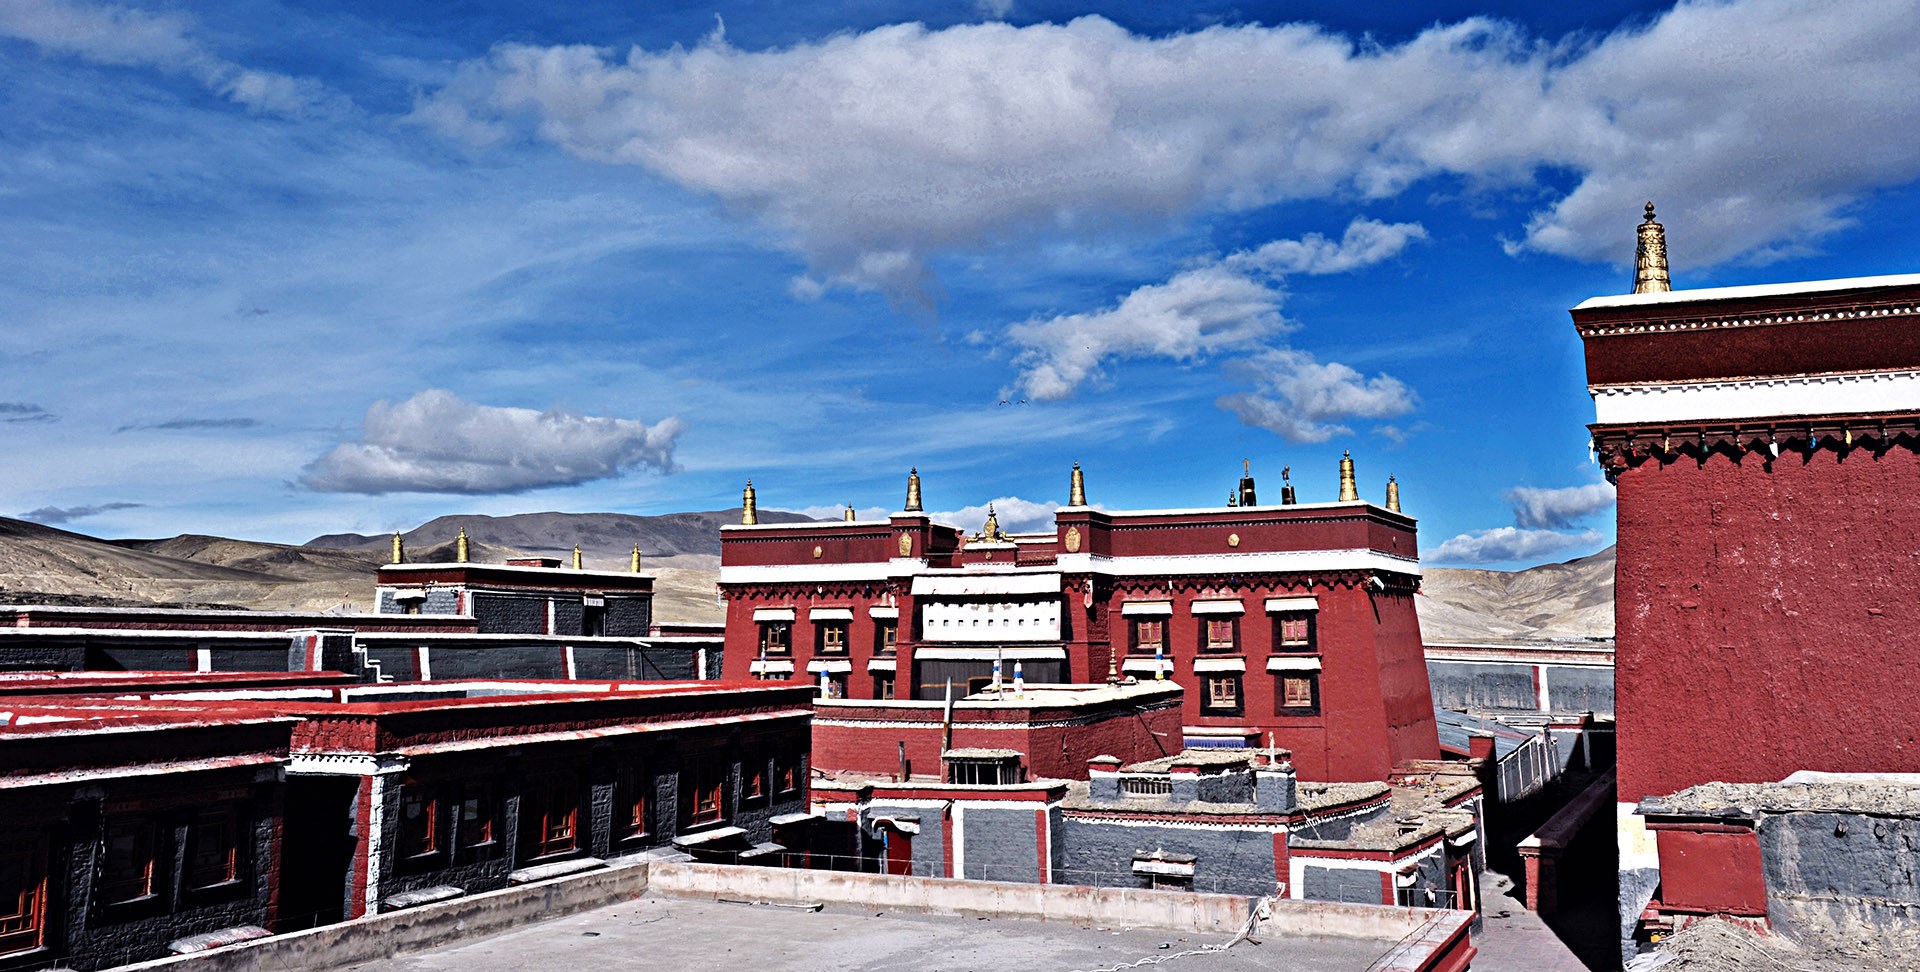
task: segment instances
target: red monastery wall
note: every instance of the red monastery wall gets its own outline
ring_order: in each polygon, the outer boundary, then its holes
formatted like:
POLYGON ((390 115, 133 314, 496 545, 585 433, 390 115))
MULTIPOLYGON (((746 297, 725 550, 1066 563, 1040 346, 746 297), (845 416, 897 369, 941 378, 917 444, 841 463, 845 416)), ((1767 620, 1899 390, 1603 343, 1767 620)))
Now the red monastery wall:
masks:
POLYGON ((1920 458, 1904 445, 1876 457, 1870 450, 1789 452, 1767 463, 1765 453, 1641 463, 1618 476, 1619 537, 1616 615, 1618 645, 1619 797, 1624 801, 1671 793, 1704 781, 1756 782, 1776 780, 1792 770, 1920 772, 1920 699, 1910 689, 1920 682, 1920 600, 1913 595, 1920 565, 1920 458))

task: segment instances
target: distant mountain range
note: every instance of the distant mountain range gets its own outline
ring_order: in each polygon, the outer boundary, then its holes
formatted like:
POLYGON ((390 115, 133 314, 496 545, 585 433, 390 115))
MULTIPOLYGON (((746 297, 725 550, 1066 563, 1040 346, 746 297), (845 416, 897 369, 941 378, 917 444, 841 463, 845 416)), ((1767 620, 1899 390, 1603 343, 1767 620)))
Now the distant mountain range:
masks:
MULTIPOLYGON (((165 539, 104 540, 24 521, 0 518, 0 602, 234 607, 289 610, 371 609, 374 573, 388 558, 391 535, 331 534, 294 546, 189 534, 165 539)), ((660 515, 534 513, 500 517, 476 515, 442 516, 402 534, 409 562, 452 562, 458 530, 466 528, 474 561, 498 563, 511 557, 546 556, 566 561, 577 543, 589 568, 626 570, 634 543, 643 550, 643 569, 656 576, 656 614, 664 620, 718 621, 722 614, 715 597, 721 524, 739 522, 740 509, 660 515)), ((1513 572, 1428 567, 1418 605, 1424 638, 1430 642, 1521 642, 1612 637, 1614 550, 1610 548, 1589 557, 1513 572)), ((761 510, 762 523, 807 522, 804 515, 761 510)))

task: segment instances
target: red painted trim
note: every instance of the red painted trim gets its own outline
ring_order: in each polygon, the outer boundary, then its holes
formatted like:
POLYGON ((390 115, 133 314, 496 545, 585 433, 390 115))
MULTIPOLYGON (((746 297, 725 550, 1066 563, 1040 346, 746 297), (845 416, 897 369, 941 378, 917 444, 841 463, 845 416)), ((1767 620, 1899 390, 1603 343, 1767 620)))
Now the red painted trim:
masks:
POLYGON ((942 820, 942 832, 943 876, 951 878, 957 876, 954 871, 953 839, 954 831, 954 822, 950 811, 943 811, 942 820))
POLYGON ((347 913, 348 920, 366 916, 366 893, 368 888, 373 854, 378 852, 372 845, 374 836, 371 832, 374 777, 368 776, 360 781, 356 800, 355 821, 359 836, 355 844, 352 878, 347 913))
POLYGON ((1396 875, 1390 870, 1380 872, 1382 888, 1382 905, 1397 905, 1397 890, 1394 883, 1396 875))
POLYGON ((1051 859, 1048 843, 1049 830, 1046 810, 1034 810, 1036 828, 1037 872, 1040 884, 1051 884, 1049 863, 1051 859))

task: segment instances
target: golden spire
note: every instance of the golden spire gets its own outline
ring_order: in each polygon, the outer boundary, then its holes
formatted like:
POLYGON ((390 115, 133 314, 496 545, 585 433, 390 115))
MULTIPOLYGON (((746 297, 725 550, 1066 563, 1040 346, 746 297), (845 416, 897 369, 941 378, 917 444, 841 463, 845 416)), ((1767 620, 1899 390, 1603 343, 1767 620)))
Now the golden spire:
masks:
POLYGON ((468 563, 470 558, 470 545, 468 535, 462 526, 456 539, 456 561, 460 563, 468 563))
POLYGON ((639 544, 635 543, 632 549, 630 570, 634 573, 640 572, 641 568, 641 549, 639 544))
POLYGON ((856 521, 856 513, 853 506, 850 502, 845 509, 843 519, 847 522, 852 522, 856 521))
POLYGON ((1340 489, 1339 500, 1343 502, 1359 500, 1355 477, 1354 464, 1350 456, 1350 451, 1343 451, 1343 457, 1340 463, 1340 489))
POLYGON ((994 505, 990 503, 987 517, 981 532, 975 538, 987 542, 992 542, 1004 539, 1004 535, 1001 530, 998 523, 994 505))
POLYGON ((757 525, 757 511, 756 494, 750 478, 743 491, 742 512, 742 525, 757 525))
POLYGON ((1386 507, 1389 511, 1400 512, 1401 508, 1399 487, 1394 476, 1390 474, 1386 492, 1386 507))
POLYGON ((582 552, 580 547, 577 543, 573 548, 572 557, 572 568, 576 570, 583 570, 583 561, 582 552))
POLYGON ((392 563, 397 564, 404 563, 404 549, 402 537, 400 532, 396 531, 393 535, 391 543, 391 553, 392 563))
POLYGON ((1258 506, 1254 480, 1250 471, 1250 460, 1243 458, 1243 476, 1239 482, 1238 493, 1238 505, 1242 507, 1258 506))
POLYGON ((1283 466, 1282 473, 1282 488, 1281 499, 1282 505, 1295 505, 1297 499, 1294 486, 1290 482, 1290 466, 1283 466))
POLYGON ((921 488, 920 479, 917 472, 917 466, 910 470, 907 495, 904 511, 909 512, 922 512, 921 488))
POLYGON ((1645 203, 1644 221, 1636 228, 1638 236, 1633 294, 1669 292, 1671 289, 1663 225, 1657 222, 1653 202, 1645 203))
POLYGON ((1069 507, 1083 507, 1088 505, 1085 490, 1084 478, 1079 464, 1076 460, 1073 465, 1071 473, 1069 507))

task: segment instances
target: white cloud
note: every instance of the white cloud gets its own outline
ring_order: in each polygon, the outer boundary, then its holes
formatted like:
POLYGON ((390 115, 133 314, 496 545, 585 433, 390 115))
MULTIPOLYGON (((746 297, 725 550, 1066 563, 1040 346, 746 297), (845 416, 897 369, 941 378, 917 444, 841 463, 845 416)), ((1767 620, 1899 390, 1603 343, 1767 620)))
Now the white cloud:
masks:
POLYGON ((558 408, 543 411, 472 404, 444 390, 432 389, 397 404, 379 400, 368 409, 362 442, 340 444, 307 467, 300 482, 317 491, 379 494, 410 491, 465 494, 511 493, 610 478, 637 467, 672 472, 674 446, 685 425, 674 416, 650 426, 638 420, 583 416, 558 408))
POLYGON ((1251 251, 1237 251, 1217 261, 1179 273, 1167 281, 1138 287, 1111 309, 1061 315, 1010 326, 1005 335, 1020 350, 1012 363, 1021 370, 1015 393, 1038 400, 1067 398, 1086 381, 1102 379, 1104 365, 1115 359, 1150 357, 1193 362, 1221 352, 1249 351, 1265 347, 1268 340, 1291 329, 1279 312, 1285 296, 1276 279, 1292 272, 1319 274, 1351 271, 1389 259, 1426 233, 1419 224, 1388 224, 1362 218, 1353 220, 1338 243, 1315 233, 1298 240, 1277 240, 1251 251))
POLYGON ((61 508, 57 507, 43 507, 19 514, 21 519, 48 525, 66 524, 76 519, 91 517, 103 513, 138 508, 145 504, 131 502, 108 502, 108 503, 61 508))
POLYGON ((1593 546, 1602 542, 1602 535, 1592 529, 1576 534, 1511 527, 1501 527, 1456 536, 1446 541, 1423 559, 1430 562, 1480 564, 1532 559, 1557 554, 1576 547, 1593 546))
POLYGON ((1572 526, 1577 520, 1611 507, 1615 500, 1614 486, 1601 482, 1581 486, 1551 489, 1528 487, 1517 487, 1508 491, 1505 498, 1513 504, 1515 524, 1523 528, 1565 529, 1572 526))
MULTIPOLYGON (((1630 258, 1632 218, 1645 197, 1661 200, 1680 268, 1777 253, 1844 225, 1846 207, 1866 193, 1920 177, 1920 20, 1914 0, 1868 4, 1782 0, 1695 1, 1604 35, 1551 41, 1484 17, 1431 28, 1389 47, 1303 25, 1219 27, 1155 38, 1135 35, 1098 16, 1060 24, 893 25, 778 49, 740 51, 717 36, 694 48, 653 51, 503 44, 419 104, 420 120, 481 141, 523 130, 586 158, 641 166, 760 220, 809 262, 814 279, 894 292, 924 286, 930 255, 1032 233, 1097 234, 1118 223, 1253 208, 1291 199, 1388 198, 1433 175, 1459 176, 1477 188, 1515 186, 1531 192, 1543 171, 1566 175, 1571 186, 1514 229, 1515 247, 1616 263, 1630 258)), ((1309 268, 1318 261, 1305 249, 1278 254, 1309 268)))
POLYGON ((1061 399, 1071 394, 1085 381, 1101 377, 1103 364, 1113 358, 1151 356, 1189 362, 1219 351, 1249 349, 1286 327, 1278 311, 1282 295, 1267 284, 1222 267, 1213 266, 1180 273, 1166 282, 1139 287, 1111 309, 1030 321, 1007 328, 1007 337, 1023 349, 1013 360, 1021 372, 1017 387, 1020 394, 1038 400, 1061 399))
POLYGON ((194 78, 211 90, 252 111, 295 116, 318 110, 338 110, 346 105, 346 99, 312 80, 247 68, 217 56, 191 37, 192 21, 174 13, 154 14, 128 7, 53 0, 10 0, 0 4, 0 34, 32 42, 43 50, 106 65, 153 68, 194 78))
POLYGON ((971 534, 979 531, 984 524, 990 505, 996 515, 1001 531, 1010 533, 1050 532, 1054 526, 1054 516, 1061 504, 1054 502, 1034 502, 1015 497, 999 497, 986 504, 968 506, 952 511, 929 513, 932 520, 958 527, 971 534))
POLYGON ((1229 370, 1256 384, 1256 392, 1225 395, 1216 404, 1233 413, 1246 425, 1267 429, 1294 443, 1316 443, 1353 432, 1336 420, 1348 418, 1387 418, 1413 411, 1417 397, 1399 380, 1383 373, 1369 378, 1348 366, 1335 362, 1319 362, 1313 355, 1295 349, 1272 349, 1234 364, 1229 370))
POLYGON ((1396 256, 1411 242, 1428 239, 1426 229, 1419 223, 1389 223, 1359 217, 1349 224, 1341 239, 1336 241, 1317 233, 1310 233, 1297 240, 1275 240, 1252 251, 1233 254, 1225 261, 1231 266, 1249 266, 1277 276, 1294 273, 1317 275, 1348 272, 1376 264, 1396 256))

